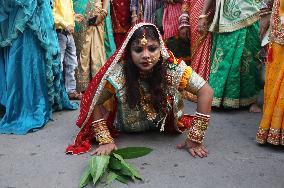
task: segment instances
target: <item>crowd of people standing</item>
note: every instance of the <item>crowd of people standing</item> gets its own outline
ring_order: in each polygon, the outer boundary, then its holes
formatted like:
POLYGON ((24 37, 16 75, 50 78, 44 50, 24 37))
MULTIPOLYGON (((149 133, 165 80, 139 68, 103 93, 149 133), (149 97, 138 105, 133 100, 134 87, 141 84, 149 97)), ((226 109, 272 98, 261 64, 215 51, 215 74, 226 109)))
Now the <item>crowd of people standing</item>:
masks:
MULTIPOLYGON (((89 143, 90 137, 101 137, 99 133, 93 134, 85 121, 95 122, 93 126, 102 126, 106 132, 104 116, 99 114, 111 114, 110 106, 116 106, 108 93, 118 95, 119 91, 112 79, 122 88, 117 78, 103 76, 111 71, 114 75, 118 73, 112 66, 128 60, 136 65, 134 55, 130 59, 128 54, 149 53, 149 57, 139 56, 140 60, 146 58, 151 70, 137 69, 122 63, 122 69, 126 72, 122 79, 126 79, 126 99, 120 99, 133 110, 133 99, 135 92, 141 93, 143 87, 153 101, 136 99, 142 104, 134 104, 142 107, 147 117, 156 111, 158 115, 146 120, 158 125, 170 116, 170 109, 176 106, 166 107, 161 113, 153 100, 158 100, 163 104, 166 99, 155 95, 154 90, 163 95, 171 95, 159 90, 164 81, 148 86, 144 78, 151 80, 152 76, 164 72, 164 79, 178 79, 176 88, 184 98, 198 103, 198 109, 192 120, 175 120, 179 125, 192 122, 190 140, 185 142, 193 155, 206 156, 207 152, 202 143, 194 144, 197 138, 191 135, 201 134, 194 122, 201 121, 206 128, 211 114, 208 106, 227 109, 236 109, 247 106, 250 112, 262 112, 257 102, 263 84, 261 72, 265 65, 266 69, 264 92, 264 110, 256 141, 262 144, 268 142, 275 145, 284 145, 284 84, 283 50, 284 40, 284 3, 280 0, 247 1, 242 0, 74 0, 27 0, 0 1, 0 133, 11 134, 25 134, 43 127, 52 117, 52 112, 64 109, 77 109, 78 105, 70 100, 82 100, 81 114, 85 117, 78 120, 82 129, 76 143, 67 149, 69 153, 83 153, 90 149, 89 143), (90 103, 98 94, 93 93, 98 91, 109 97, 102 100, 95 99, 99 106, 89 109, 90 103), (136 71, 140 76, 136 82, 133 76, 125 70, 136 71), (160 55, 155 56, 153 46, 159 49, 160 55), (182 85, 182 79, 196 87, 182 85), (181 77, 169 71, 182 71, 181 77), (163 70, 162 62, 169 62, 163 70), (99 87, 101 82, 105 84, 103 90, 99 87), (204 90, 210 94, 204 96, 204 90), (168 74, 176 75, 169 78, 168 74), (136 88, 137 83, 141 88, 136 88), (161 71, 155 70, 160 67, 161 71), (131 83, 133 88, 129 89, 131 83)), ((116 145, 99 149, 98 153, 109 153, 116 145)), ((107 137, 109 142, 102 142, 103 146, 114 142, 108 132, 107 137)))

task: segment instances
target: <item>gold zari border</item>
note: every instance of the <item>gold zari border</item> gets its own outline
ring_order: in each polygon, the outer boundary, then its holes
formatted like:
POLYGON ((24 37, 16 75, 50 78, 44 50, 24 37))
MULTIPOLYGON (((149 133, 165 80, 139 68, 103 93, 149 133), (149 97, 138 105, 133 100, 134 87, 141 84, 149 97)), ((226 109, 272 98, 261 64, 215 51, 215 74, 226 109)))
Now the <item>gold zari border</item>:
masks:
POLYGON ((254 96, 249 98, 241 99, 237 99, 223 98, 225 99, 220 98, 216 98, 214 97, 212 102, 212 106, 220 107, 221 105, 221 104, 225 107, 235 108, 239 108, 240 106, 245 107, 243 106, 248 106, 256 102, 258 97, 258 95, 256 95, 254 96))
POLYGON ((211 28, 210 27, 210 31, 220 33, 228 32, 232 32, 246 27, 251 25, 257 21, 258 21, 260 17, 258 12, 245 19, 238 22, 235 22, 231 24, 227 25, 216 25, 215 27, 211 28))
POLYGON ((265 144, 267 142, 274 145, 284 145, 284 129, 275 129, 271 128, 269 129, 259 128, 259 129, 256 136, 256 141, 261 144, 265 144))

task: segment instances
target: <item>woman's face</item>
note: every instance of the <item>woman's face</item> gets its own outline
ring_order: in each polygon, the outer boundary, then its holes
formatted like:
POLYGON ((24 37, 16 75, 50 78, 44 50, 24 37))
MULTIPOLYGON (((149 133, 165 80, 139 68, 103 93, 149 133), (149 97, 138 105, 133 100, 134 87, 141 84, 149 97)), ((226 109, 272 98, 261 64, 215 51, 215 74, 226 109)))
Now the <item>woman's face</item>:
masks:
POLYGON ((136 41, 134 41, 131 45, 131 55, 133 63, 137 66, 140 71, 146 72, 151 71, 154 66, 156 65, 159 60, 160 56, 160 45, 158 41, 155 41, 149 38, 148 39, 144 38, 143 39, 136 41))

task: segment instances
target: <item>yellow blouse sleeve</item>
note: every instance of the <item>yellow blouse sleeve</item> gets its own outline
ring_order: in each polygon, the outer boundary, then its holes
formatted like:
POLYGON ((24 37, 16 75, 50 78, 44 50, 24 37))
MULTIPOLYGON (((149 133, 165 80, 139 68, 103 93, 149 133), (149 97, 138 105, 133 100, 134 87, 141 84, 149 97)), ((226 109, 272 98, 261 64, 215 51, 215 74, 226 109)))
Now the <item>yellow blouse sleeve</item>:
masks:
POLYGON ((181 90, 185 89, 186 86, 190 77, 191 76, 193 71, 191 67, 189 65, 184 71, 180 81, 179 88, 179 90, 181 90))

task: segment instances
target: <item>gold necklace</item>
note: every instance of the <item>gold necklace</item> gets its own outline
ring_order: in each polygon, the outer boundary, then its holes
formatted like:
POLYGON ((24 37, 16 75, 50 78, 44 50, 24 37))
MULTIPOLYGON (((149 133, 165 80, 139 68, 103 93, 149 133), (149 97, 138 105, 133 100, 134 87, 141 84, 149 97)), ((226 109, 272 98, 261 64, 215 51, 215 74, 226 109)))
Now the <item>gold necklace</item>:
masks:
POLYGON ((144 90, 141 82, 139 82, 140 86, 140 103, 143 110, 146 115, 146 118, 151 121, 154 121, 156 119, 157 115, 157 114, 151 102, 151 95, 149 94, 147 95, 144 90))

